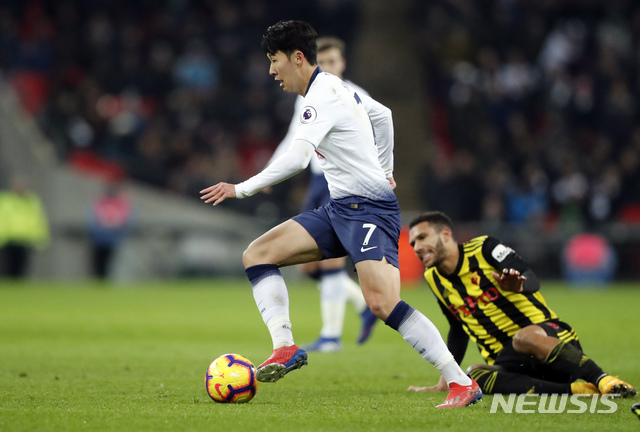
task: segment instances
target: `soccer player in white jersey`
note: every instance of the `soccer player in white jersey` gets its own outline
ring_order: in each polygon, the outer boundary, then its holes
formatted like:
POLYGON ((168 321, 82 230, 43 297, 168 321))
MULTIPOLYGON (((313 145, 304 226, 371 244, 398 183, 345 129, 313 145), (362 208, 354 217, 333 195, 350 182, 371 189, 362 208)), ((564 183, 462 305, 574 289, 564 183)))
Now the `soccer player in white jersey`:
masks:
MULTIPOLYGON (((344 322, 346 303, 350 301, 361 319, 361 329, 357 339, 358 344, 366 342, 370 336, 377 319, 367 305, 359 285, 351 279, 345 268, 346 256, 303 264, 300 267, 303 273, 319 281, 322 327, 318 339, 312 343, 303 347, 304 351, 331 352, 340 351, 342 346, 341 340, 344 322)), ((317 63, 323 71, 342 78, 346 65, 344 42, 336 37, 322 37, 317 39, 317 63)), ((315 209, 329 202, 330 197, 327 183, 317 158, 312 157, 310 163, 311 174, 303 211, 315 209)), ((293 117, 286 135, 277 148, 269 162, 278 158, 290 145, 300 123, 300 113, 304 106, 304 98, 298 94, 295 104, 293 117)), ((369 96, 368 92, 348 80, 344 80, 358 95, 369 96)), ((371 109, 387 108, 379 104, 370 104, 371 109)), ((380 115, 373 111, 370 115, 380 115)))
POLYGON ((427 317, 401 300, 398 261, 398 243, 401 225, 400 211, 394 191, 392 140, 377 133, 392 128, 390 114, 378 118, 367 115, 366 105, 379 103, 364 95, 360 96, 338 77, 322 72, 317 65, 317 33, 308 23, 300 21, 281 21, 267 29, 261 44, 270 61, 269 72, 285 91, 304 95, 305 105, 300 114, 300 126, 286 152, 258 174, 237 185, 222 182, 201 191, 203 201, 217 205, 229 198, 244 198, 299 173, 309 164, 311 157, 317 157, 327 180, 331 198, 329 203, 317 209, 305 212, 275 227, 252 242, 243 254, 243 265, 253 288, 254 300, 271 335, 273 346, 272 355, 257 367, 256 378, 263 382, 275 382, 290 372, 307 364, 307 353, 295 344, 291 328, 287 287, 279 269, 281 267, 349 255, 355 265, 361 288, 368 305, 375 315, 396 331, 425 359, 438 369, 449 387, 449 394, 440 408, 468 406, 483 397, 477 383, 462 372, 437 329, 427 317))

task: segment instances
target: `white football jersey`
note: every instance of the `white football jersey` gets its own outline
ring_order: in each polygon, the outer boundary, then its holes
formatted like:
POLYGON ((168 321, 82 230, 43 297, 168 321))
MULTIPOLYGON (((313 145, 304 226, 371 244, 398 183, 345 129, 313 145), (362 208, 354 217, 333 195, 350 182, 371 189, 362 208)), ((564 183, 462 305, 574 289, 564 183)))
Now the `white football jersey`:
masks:
POLYGON ((351 196, 359 196, 376 200, 387 200, 394 199, 393 191, 387 177, 391 175, 393 164, 393 130, 390 111, 385 107, 364 94, 360 95, 347 83, 335 76, 324 72, 316 72, 312 78, 306 94, 303 99, 303 106, 299 112, 299 123, 292 140, 304 140, 309 142, 315 147, 317 160, 327 180, 332 199, 339 199, 351 196), (375 115, 369 116, 366 105, 373 110, 375 115), (381 133, 382 137, 374 135, 374 128, 381 133))
MULTIPOLYGON (((300 95, 297 95, 294 106, 293 115, 287 133, 276 149, 269 162, 273 161, 283 153, 287 149, 291 142, 299 125, 301 124, 300 119, 300 114, 304 105, 304 97, 300 95)), ((315 157, 311 159, 309 167, 313 174, 322 174, 322 170, 317 158, 315 157)), ((352 82, 348 80, 344 80, 359 96, 369 96, 369 93, 365 90, 352 82)))

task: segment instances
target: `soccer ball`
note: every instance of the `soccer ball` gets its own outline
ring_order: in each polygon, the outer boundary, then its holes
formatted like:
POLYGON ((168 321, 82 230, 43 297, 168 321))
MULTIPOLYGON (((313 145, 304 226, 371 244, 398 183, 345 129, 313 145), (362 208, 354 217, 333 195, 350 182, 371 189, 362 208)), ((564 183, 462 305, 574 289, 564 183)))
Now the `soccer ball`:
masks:
POLYGON ((252 362, 245 357, 238 354, 226 354, 217 358, 211 363, 206 372, 205 381, 206 390, 209 395, 215 402, 224 403, 245 403, 250 401, 255 395, 258 385, 255 374, 255 367, 252 362))

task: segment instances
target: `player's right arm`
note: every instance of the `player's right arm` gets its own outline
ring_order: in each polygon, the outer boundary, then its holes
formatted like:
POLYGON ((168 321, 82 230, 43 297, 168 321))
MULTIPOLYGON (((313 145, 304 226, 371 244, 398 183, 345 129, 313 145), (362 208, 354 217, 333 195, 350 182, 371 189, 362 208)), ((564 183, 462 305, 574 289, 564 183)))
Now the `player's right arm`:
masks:
POLYGON ((498 239, 489 236, 482 245, 482 253, 487 262, 493 266, 496 270, 492 275, 498 284, 500 289, 504 291, 520 293, 534 293, 538 291, 540 287, 539 281, 535 273, 523 259, 512 249, 500 243, 498 239))
POLYGON ((259 191, 267 187, 281 182, 305 169, 308 165, 315 148, 310 142, 296 138, 285 152, 262 171, 249 179, 236 185, 222 182, 200 191, 202 195, 201 199, 208 203, 213 202, 214 206, 229 198, 242 198, 253 195, 259 191))
POLYGON ((465 355, 468 344, 469 337, 462 327, 462 325, 446 307, 439 301, 437 302, 448 321, 450 326, 447 341, 447 346, 449 350, 458 364, 461 365, 465 355))

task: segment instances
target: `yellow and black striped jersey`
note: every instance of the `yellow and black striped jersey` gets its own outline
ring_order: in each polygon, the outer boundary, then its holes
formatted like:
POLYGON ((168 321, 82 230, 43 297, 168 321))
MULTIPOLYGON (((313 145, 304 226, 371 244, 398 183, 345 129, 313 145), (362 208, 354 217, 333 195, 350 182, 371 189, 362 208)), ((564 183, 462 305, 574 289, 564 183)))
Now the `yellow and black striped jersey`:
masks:
POLYGON ((458 246, 460 253, 458 265, 452 275, 441 274, 435 266, 425 270, 425 279, 446 313, 450 313, 461 324, 463 329, 477 345, 481 355, 488 364, 493 364, 497 355, 519 330, 529 325, 557 318, 556 314, 548 308, 543 297, 539 292, 531 293, 514 293, 501 290, 492 273, 501 273, 503 268, 515 268, 522 273, 528 269, 527 265, 513 250, 502 244, 495 238, 487 236, 480 236, 458 246))

